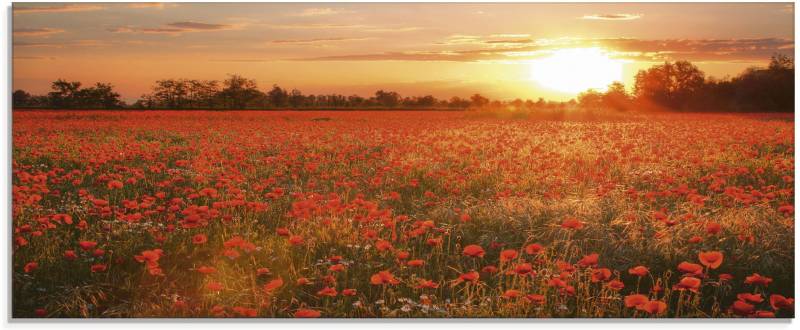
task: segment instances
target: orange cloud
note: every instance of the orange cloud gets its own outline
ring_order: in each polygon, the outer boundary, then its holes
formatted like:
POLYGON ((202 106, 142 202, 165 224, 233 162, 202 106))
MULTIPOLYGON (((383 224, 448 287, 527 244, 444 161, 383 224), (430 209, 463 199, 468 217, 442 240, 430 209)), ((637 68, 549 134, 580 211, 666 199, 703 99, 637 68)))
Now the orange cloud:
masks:
POLYGON ((599 14, 585 15, 580 19, 591 20, 634 20, 639 19, 644 16, 640 14, 633 14, 619 13, 617 14, 599 14))
POLYGON ((69 12, 76 12, 91 11, 102 10, 106 8, 103 6, 92 4, 61 4, 59 5, 37 6, 24 6, 14 5, 12 10, 13 10, 14 15, 18 14, 37 13, 46 13, 69 12))
POLYGON ((21 28, 12 30, 15 36, 48 36, 54 34, 62 33, 65 31, 61 29, 45 28, 21 28))

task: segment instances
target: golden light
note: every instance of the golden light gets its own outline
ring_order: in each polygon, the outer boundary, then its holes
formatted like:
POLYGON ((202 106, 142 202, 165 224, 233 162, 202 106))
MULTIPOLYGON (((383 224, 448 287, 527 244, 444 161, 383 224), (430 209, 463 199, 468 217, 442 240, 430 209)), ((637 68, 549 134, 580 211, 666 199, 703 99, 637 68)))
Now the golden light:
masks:
POLYGON ((611 82, 622 81, 622 61, 609 58, 604 50, 597 48, 578 48, 576 49, 563 49, 555 51, 550 57, 534 60, 530 63, 530 72, 532 80, 549 89, 567 93, 578 93, 591 88, 603 92, 611 82))

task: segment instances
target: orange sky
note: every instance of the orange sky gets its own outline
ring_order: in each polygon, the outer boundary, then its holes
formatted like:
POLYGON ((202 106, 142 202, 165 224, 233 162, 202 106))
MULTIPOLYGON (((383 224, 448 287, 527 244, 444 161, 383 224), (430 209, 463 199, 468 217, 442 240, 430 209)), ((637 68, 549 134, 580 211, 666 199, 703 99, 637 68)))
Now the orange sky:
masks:
MULTIPOLYGON (((793 3, 707 3, 543 4, 349 3, 116 3, 15 3, 13 9, 13 86, 36 93, 47 93, 51 81, 60 78, 90 83, 112 82, 128 102, 147 92, 155 80, 165 78, 222 79, 230 72, 256 79, 263 90, 275 83, 285 88, 297 88, 306 93, 333 93, 370 95, 377 89, 394 89, 403 95, 466 96, 478 92, 494 98, 534 98, 569 99, 575 94, 556 91, 532 79, 532 63, 562 49, 597 48, 622 64, 622 80, 629 86, 636 71, 665 60, 690 59, 712 76, 736 75, 748 66, 763 65, 772 53, 794 54, 793 3)), ((563 72, 580 78, 582 72, 563 72)))

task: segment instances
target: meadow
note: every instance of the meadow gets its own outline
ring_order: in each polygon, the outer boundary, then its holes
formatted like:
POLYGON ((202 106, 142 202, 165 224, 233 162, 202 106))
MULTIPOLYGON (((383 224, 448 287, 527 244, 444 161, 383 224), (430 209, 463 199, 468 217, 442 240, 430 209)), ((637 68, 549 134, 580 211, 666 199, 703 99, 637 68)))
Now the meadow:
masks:
POLYGON ((402 317, 661 318, 794 317, 794 115, 652 114, 600 119, 497 118, 466 112, 354 112, 14 111, 13 116, 13 232, 13 317, 344 317, 367 318, 402 317))

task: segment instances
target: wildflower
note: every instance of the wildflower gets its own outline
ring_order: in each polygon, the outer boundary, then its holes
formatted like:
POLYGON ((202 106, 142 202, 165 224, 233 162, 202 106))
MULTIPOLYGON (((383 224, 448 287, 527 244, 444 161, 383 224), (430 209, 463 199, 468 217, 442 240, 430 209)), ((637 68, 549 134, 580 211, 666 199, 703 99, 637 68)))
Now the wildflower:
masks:
POLYGON ((510 261, 518 257, 518 253, 516 250, 510 249, 506 249, 508 250, 503 250, 500 254, 500 262, 502 263, 510 261))
POLYGON ((571 229, 575 230, 582 229, 584 225, 582 222, 574 218, 567 218, 562 222, 561 227, 567 229, 571 229))
POLYGON ((525 247, 525 252, 530 255, 533 255, 541 253, 543 251, 543 247, 539 244, 533 243, 534 244, 530 244, 525 247))
POLYGON ((703 272, 703 266, 697 264, 686 262, 682 262, 677 266, 678 270, 684 273, 690 274, 693 275, 701 275, 703 272))
POLYGON ((381 271, 377 273, 372 275, 370 279, 370 283, 374 285, 382 285, 389 284, 394 285, 399 284, 399 280, 398 280, 388 271, 381 271))
POLYGON ((650 300, 649 299, 646 295, 638 294, 631 294, 633 295, 629 295, 624 298, 624 302, 625 306, 629 308, 633 308, 646 303, 650 300))
POLYGON ((593 253, 583 257, 582 259, 577 262, 577 265, 583 267, 589 267, 597 265, 599 257, 598 253, 593 253))
POLYGON ((439 284, 431 280, 421 279, 420 279, 418 283, 415 287, 415 288, 420 289, 435 289, 439 287, 439 284))
POLYGON ((275 289, 280 288, 284 283, 281 277, 272 280, 264 285, 263 290, 266 294, 271 294, 275 289))
POLYGON ((299 309, 294 313, 294 317, 297 318, 317 318, 321 316, 321 314, 319 311, 308 309, 301 309, 303 308, 299 309))
POLYGON ((675 290, 689 290, 693 292, 698 292, 701 284, 701 280, 694 277, 688 276, 682 278, 674 287, 675 290))
POLYGON ((192 237, 192 243, 197 245, 206 243, 207 241, 208 240, 206 235, 202 234, 197 234, 192 237))
POLYGON ((331 287, 326 287, 321 290, 317 292, 317 295, 322 296, 334 297, 338 294, 336 289, 331 287))
POLYGON ((762 276, 758 273, 754 273, 753 275, 746 277, 744 284, 752 284, 759 285, 768 286, 768 284, 772 282, 772 279, 768 277, 762 276))
POLYGON ((36 262, 30 262, 25 265, 24 265, 23 269, 25 273, 29 273, 37 269, 38 267, 38 263, 36 262))
POLYGON ((774 310, 788 310, 790 311, 794 309, 794 298, 787 298, 781 295, 776 294, 772 294, 770 297, 770 304, 774 310))
POLYGON ((486 254, 484 250, 481 246, 477 245, 467 245, 463 250, 463 255, 471 257, 482 257, 486 254))
POLYGON ((628 271, 629 274, 640 277, 646 276, 649 272, 648 268, 644 266, 635 266, 637 267, 630 268, 628 271))
POLYGON ((700 252, 698 255, 701 264, 711 269, 716 269, 720 266, 723 261, 723 253, 716 251, 712 251, 708 252, 700 252))

